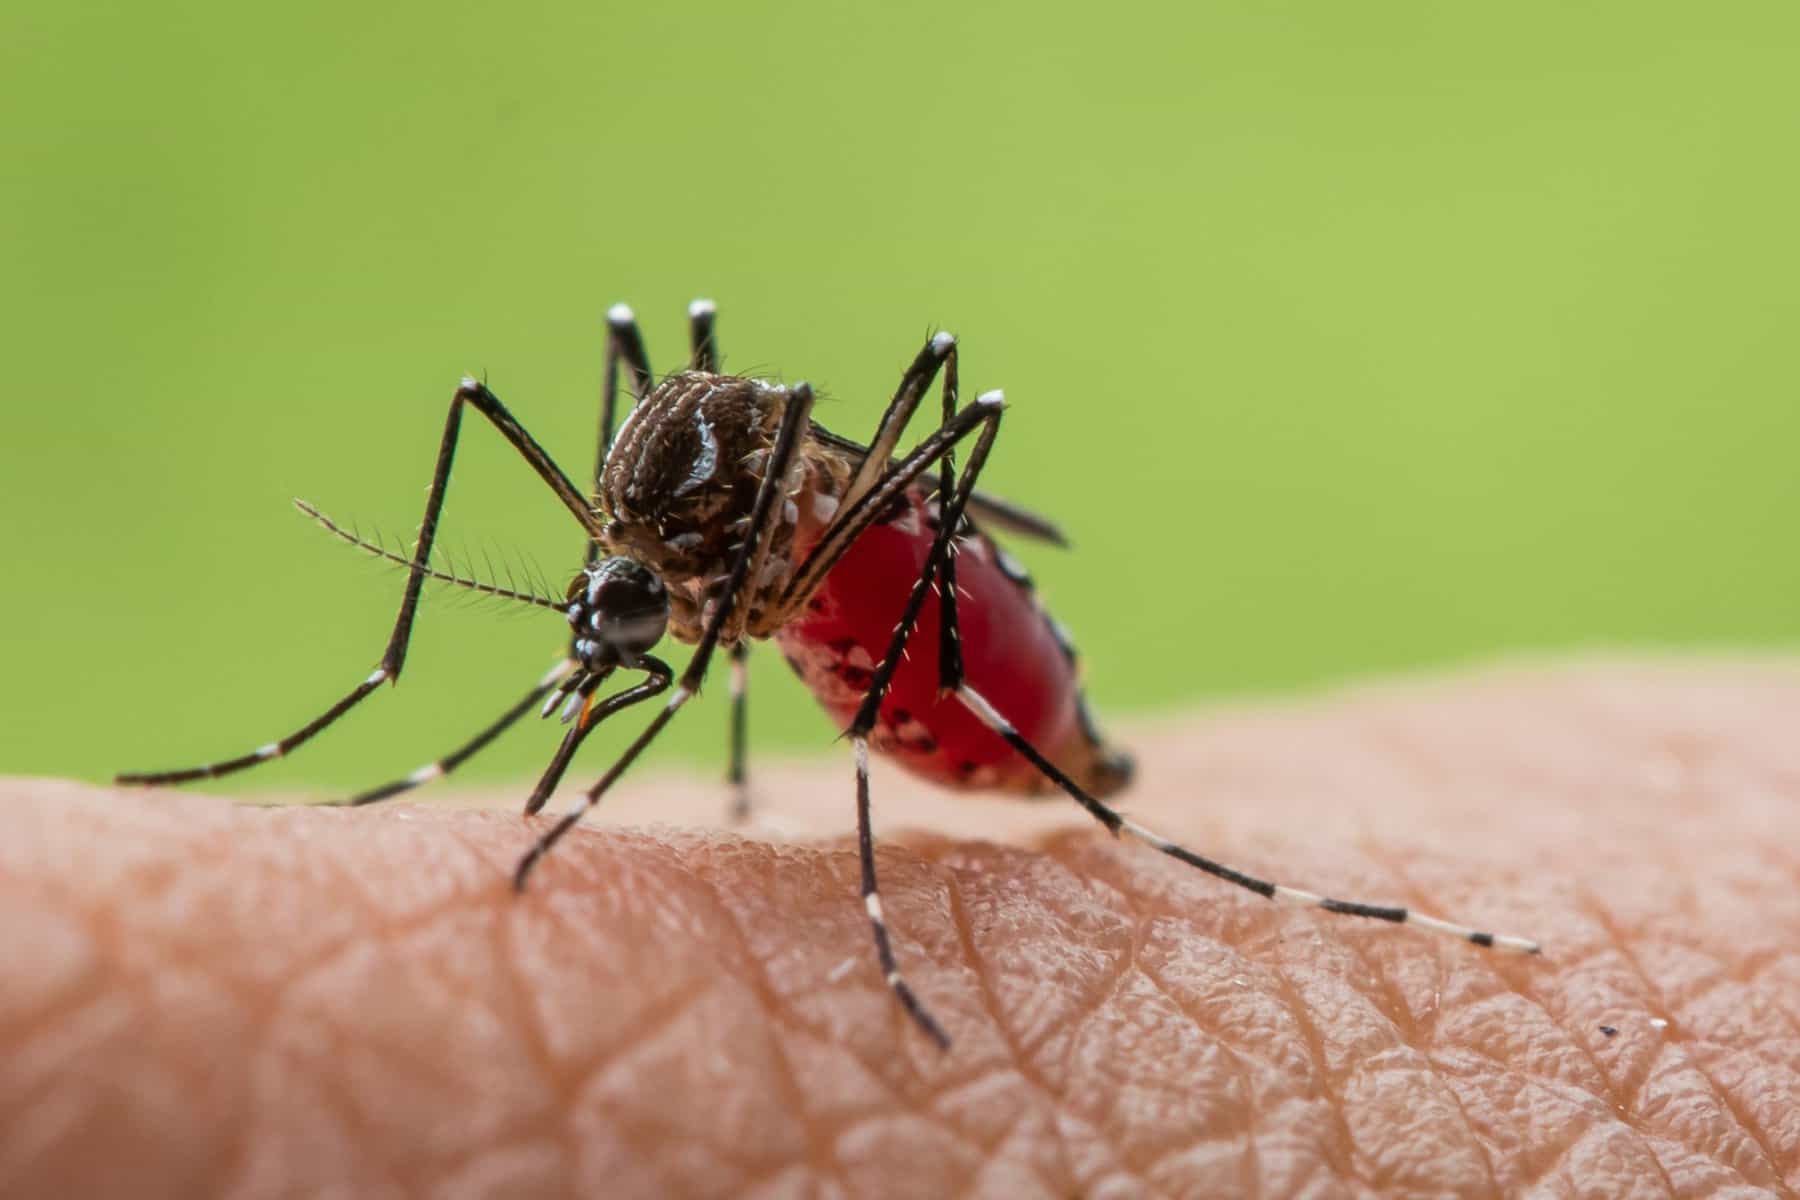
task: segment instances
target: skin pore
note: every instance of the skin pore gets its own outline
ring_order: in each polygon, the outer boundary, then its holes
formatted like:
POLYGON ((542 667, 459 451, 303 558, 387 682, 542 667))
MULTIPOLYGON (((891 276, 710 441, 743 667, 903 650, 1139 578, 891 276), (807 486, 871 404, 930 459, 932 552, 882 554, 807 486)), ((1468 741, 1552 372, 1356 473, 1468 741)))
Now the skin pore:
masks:
POLYGON ((638 772, 513 895, 509 874, 537 825, 515 815, 522 789, 436 794, 370 810, 238 808, 214 797, 0 780, 0 1195, 920 1195, 1700 1195, 1795 1195, 1800 1178, 1800 666, 1698 661, 1506 669, 1118 729, 1141 763, 1127 811, 1163 834, 1281 882, 1397 904, 1543 940, 1541 958, 1508 957, 1374 922, 1283 909, 1100 830, 1071 803, 947 796, 877 761, 873 782, 883 899, 903 971, 955 1040, 942 1054, 901 1014, 879 976, 857 887, 849 752, 795 767, 754 765, 761 826, 723 828, 726 789, 715 779, 638 772))

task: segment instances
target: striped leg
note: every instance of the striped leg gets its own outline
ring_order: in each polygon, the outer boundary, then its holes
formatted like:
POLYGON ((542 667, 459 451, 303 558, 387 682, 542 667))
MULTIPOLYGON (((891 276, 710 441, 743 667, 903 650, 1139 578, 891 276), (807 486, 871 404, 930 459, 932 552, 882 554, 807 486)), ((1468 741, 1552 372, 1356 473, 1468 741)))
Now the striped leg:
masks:
POLYGON ((720 369, 720 359, 715 330, 717 308, 712 300, 701 298, 691 302, 688 307, 690 327, 690 365, 693 370, 715 373, 720 369))
POLYGON ((940 370, 948 369, 945 384, 944 418, 946 423, 954 412, 957 344, 953 334, 941 331, 929 337, 906 370, 876 429, 864 458, 839 502, 846 507, 852 506, 871 491, 889 466, 900 437, 940 370))
POLYGON ((455 392, 448 413, 400 609, 379 665, 367 678, 320 715, 287 736, 238 757, 203 766, 169 771, 120 774, 115 781, 122 784, 153 786, 227 775, 286 755, 335 722, 383 683, 399 681, 424 581, 435 574, 428 564, 451 473, 464 406, 472 406, 489 420, 571 512, 591 538, 598 535, 600 524, 589 502, 485 384, 466 377, 455 392))
MULTIPOLYGON (((954 491, 944 488, 938 531, 886 651, 847 733, 855 748, 859 843, 863 897, 884 979, 910 1017, 942 1048, 947 1049, 951 1041, 937 1020, 926 1009, 901 974, 890 944, 879 893, 873 848, 867 738, 928 594, 950 560, 953 539, 977 477, 997 434, 1002 399, 999 392, 983 394, 971 410, 982 414, 980 430, 964 474, 954 491)), ((941 666, 954 662, 960 673, 960 652, 945 657, 941 666)), ((940 594, 949 595, 953 588, 940 588, 940 594)))
POLYGON ((747 773, 747 722, 748 642, 741 639, 733 646, 731 653, 731 708, 727 780, 733 791, 730 818, 740 824, 748 819, 751 811, 751 798, 747 773))
POLYGON ((606 313, 607 335, 598 448, 595 472, 595 485, 597 493, 602 472, 615 435, 619 371, 622 363, 629 376, 628 385, 633 401, 633 407, 647 396, 652 387, 653 377, 644 342, 632 309, 624 303, 616 303, 606 313))
POLYGON ((921 1003, 900 972, 891 944, 883 913, 876 876, 871 817, 868 750, 866 736, 853 734, 856 768, 859 858, 861 863, 861 894, 871 925, 879 963, 885 980, 906 1012, 941 1049, 948 1050, 951 1040, 939 1023, 921 1003))
POLYGON ((1128 819, 1108 805, 1090 795, 1032 746, 985 698, 965 681, 955 689, 960 702, 1086 809, 1115 836, 1125 833, 1180 861, 1278 903, 1415 926, 1429 932, 1450 936, 1479 946, 1523 954, 1538 954, 1541 948, 1538 942, 1518 936, 1495 934, 1400 907, 1334 899, 1313 892, 1270 882, 1197 854, 1128 819))
POLYGON ((334 802, 340 806, 362 806, 382 801, 448 775, 465 761, 494 741, 533 708, 564 678, 576 667, 575 659, 566 658, 559 661, 534 687, 497 719, 452 752, 414 771, 402 778, 357 794, 344 801, 334 802))
MULTIPOLYGON (((954 539, 955 527, 962 524, 962 506, 957 506, 953 516, 951 510, 956 490, 954 448, 947 448, 941 460, 938 500, 939 520, 950 523, 952 534, 938 567, 938 585, 943 594, 954 596, 957 590, 955 568, 957 543, 954 539)), ((941 606, 939 657, 941 680, 960 679, 962 675, 961 646, 957 623, 957 605, 948 604, 941 606)), ((949 422, 957 412, 958 362, 953 350, 945 359, 941 392, 942 422, 949 422)))
MULTIPOLYGON (((645 345, 631 308, 623 303, 616 303, 606 314, 607 338, 597 450, 594 472, 594 496, 598 497, 603 473, 615 435, 619 369, 622 361, 629 374, 629 385, 634 406, 649 394, 653 379, 645 345)), ((590 533, 586 546, 585 565, 591 567, 599 560, 601 549, 597 537, 590 533)))

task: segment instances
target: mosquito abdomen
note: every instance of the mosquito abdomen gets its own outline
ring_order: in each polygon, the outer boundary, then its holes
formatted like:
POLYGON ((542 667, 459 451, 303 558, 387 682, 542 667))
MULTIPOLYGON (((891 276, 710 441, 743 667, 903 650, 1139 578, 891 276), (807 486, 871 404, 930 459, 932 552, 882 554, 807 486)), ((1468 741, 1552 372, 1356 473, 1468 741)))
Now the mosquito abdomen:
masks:
MULTIPOLYGON (((1120 790, 1130 778, 1129 760, 1105 746, 1087 714, 1078 683, 1073 645, 1042 608, 1025 572, 983 533, 959 537, 956 563, 962 655, 968 682, 1006 712, 1018 731, 1085 787, 1102 796, 1120 790)), ((935 502, 914 491, 892 518, 862 533, 830 572, 802 614, 775 635, 789 663, 840 727, 848 724, 860 704, 930 548, 935 531, 935 502)), ((948 786, 1018 793, 1043 792, 1054 786, 953 695, 939 695, 939 600, 934 596, 927 601, 871 731, 871 745, 915 773, 948 786)))

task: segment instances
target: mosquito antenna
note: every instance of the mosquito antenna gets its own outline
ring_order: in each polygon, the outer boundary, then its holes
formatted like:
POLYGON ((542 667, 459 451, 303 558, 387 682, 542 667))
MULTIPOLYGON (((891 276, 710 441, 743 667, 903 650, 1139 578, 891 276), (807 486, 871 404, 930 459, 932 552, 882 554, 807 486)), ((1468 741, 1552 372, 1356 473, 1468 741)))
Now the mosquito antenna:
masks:
MULTIPOLYGON (((538 595, 485 583, 456 574, 425 567, 425 577, 482 594, 561 612, 564 605, 557 601, 538 595)), ((397 554, 383 546, 342 527, 306 501, 296 498, 293 502, 297 509, 335 536, 375 557, 400 566, 410 567, 414 564, 410 558, 397 554)))

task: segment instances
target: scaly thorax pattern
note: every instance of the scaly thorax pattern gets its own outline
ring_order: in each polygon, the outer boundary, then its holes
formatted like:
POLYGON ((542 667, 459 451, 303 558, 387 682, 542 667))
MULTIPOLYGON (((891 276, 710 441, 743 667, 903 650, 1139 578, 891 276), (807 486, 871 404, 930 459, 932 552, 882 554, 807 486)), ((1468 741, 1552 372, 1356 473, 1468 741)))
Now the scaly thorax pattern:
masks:
MULTIPOLYGON (((697 642, 709 607, 718 601, 744 535, 788 398, 785 388, 762 381, 688 370, 664 379, 628 416, 615 439, 602 474, 599 501, 608 519, 602 544, 609 553, 631 556, 653 569, 670 588, 670 631, 683 642, 697 642)), ((720 639, 726 646, 745 636, 768 637, 792 614, 777 599, 834 511, 856 465, 839 449, 807 435, 777 497, 768 539, 755 561, 734 621, 720 639)))

